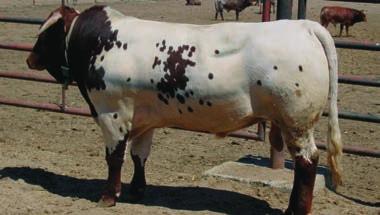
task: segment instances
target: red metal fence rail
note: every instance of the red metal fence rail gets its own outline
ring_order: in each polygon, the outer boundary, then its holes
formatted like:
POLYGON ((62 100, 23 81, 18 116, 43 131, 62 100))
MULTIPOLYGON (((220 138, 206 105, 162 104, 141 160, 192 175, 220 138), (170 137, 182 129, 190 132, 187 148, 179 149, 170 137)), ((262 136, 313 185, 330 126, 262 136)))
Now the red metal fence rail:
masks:
MULTIPOLYGON (((62 104, 41 103, 5 98, 0 97, 0 104, 22 107, 33 108, 62 113, 84 116, 90 116, 89 110, 84 108, 67 107, 64 103, 64 98, 62 104)), ((0 77, 50 83, 57 83, 51 76, 40 74, 33 72, 0 72, 0 77)), ((375 78, 364 78, 359 76, 347 75, 340 75, 339 78, 340 83, 354 84, 359 85, 379 87, 380 85, 380 80, 375 78)), ((380 51, 379 43, 351 41, 336 41, 336 46, 339 48, 351 48, 369 50, 380 51)), ((257 133, 251 133, 242 131, 238 131, 230 134, 230 136, 248 139, 263 141, 265 134, 265 125, 259 123, 257 133)), ((355 120, 380 123, 380 117, 376 115, 362 115, 357 113, 345 112, 338 113, 341 118, 355 120)), ((380 157, 380 151, 378 150, 366 149, 361 147, 349 146, 344 146, 343 152, 376 157, 380 157)), ((38 19, 14 17, 0 17, 0 22, 6 22, 30 24, 41 24, 44 20, 38 19)), ((0 43, 0 49, 4 49, 24 51, 32 51, 32 44, 10 43, 0 43)), ((321 149, 325 149, 327 145, 321 144, 317 144, 317 147, 321 149)))

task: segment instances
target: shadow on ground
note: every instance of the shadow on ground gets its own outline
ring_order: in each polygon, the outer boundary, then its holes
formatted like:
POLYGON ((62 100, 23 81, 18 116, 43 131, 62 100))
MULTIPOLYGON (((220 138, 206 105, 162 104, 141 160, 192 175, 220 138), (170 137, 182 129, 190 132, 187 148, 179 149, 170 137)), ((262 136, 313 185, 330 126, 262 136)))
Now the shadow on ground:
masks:
MULTIPOLYGON (((148 186, 144 200, 138 203, 142 205, 166 207, 172 209, 195 211, 201 211, 205 210, 229 214, 282 214, 281 210, 271 208, 267 202, 250 196, 234 192, 203 187, 184 187, 162 186, 148 186)), ((65 197, 80 198, 95 202, 99 199, 102 189, 105 185, 105 180, 93 179, 85 179, 75 178, 70 176, 60 175, 39 168, 19 167, 7 167, 0 170, 0 179, 9 178, 16 181, 20 179, 24 180, 28 184, 40 186, 51 193, 65 197)), ((126 190, 128 190, 128 185, 123 185, 124 196, 126 196, 126 190)), ((126 202, 122 196, 120 202, 126 202)))
MULTIPOLYGON (((358 204, 359 204, 371 207, 380 207, 380 202, 369 202, 353 197, 351 197, 335 191, 332 187, 331 176, 331 174, 328 168, 328 167, 322 165, 318 165, 317 170, 317 174, 323 175, 325 178, 325 182, 326 182, 325 186, 331 191, 344 198, 352 201, 358 204)), ((270 159, 265 157, 258 156, 252 155, 247 155, 237 160, 237 162, 255 165, 263 167, 268 167, 269 169, 270 163, 270 159)), ((286 159, 284 165, 285 169, 293 170, 293 166, 294 164, 292 160, 290 160, 286 159)))

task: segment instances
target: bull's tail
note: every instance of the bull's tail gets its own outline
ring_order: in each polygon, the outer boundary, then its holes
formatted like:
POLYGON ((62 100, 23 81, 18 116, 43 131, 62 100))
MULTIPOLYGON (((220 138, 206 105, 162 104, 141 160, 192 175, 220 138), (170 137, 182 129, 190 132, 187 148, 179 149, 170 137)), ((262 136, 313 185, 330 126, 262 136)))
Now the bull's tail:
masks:
POLYGON ((335 47, 334 42, 329 32, 318 24, 313 30, 315 34, 321 43, 324 49, 327 58, 329 69, 329 108, 328 126, 327 151, 328 153, 327 158, 330 169, 332 176, 333 187, 336 188, 337 186, 342 184, 342 169, 341 165, 342 147, 341 135, 338 120, 337 96, 338 90, 338 68, 337 55, 335 47))

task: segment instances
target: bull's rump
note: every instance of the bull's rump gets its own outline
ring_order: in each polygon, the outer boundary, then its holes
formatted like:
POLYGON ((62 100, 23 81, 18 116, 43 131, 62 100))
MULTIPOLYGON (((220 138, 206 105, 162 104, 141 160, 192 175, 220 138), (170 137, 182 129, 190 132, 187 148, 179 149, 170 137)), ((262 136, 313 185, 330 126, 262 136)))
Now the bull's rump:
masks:
POLYGON ((127 18, 112 23, 112 29, 119 29, 118 38, 129 45, 127 49, 111 49, 105 56, 104 61, 96 64, 105 68, 106 73, 104 78, 109 92, 134 98, 135 104, 136 123, 143 121, 151 126, 175 126, 195 130, 202 130, 218 133, 231 131, 248 125, 258 118, 275 119, 279 121, 299 115, 298 118, 308 118, 312 111, 322 109, 326 101, 328 90, 328 67, 323 48, 318 40, 312 32, 316 24, 306 21, 291 22, 283 21, 263 24, 259 23, 227 23, 203 26, 145 21, 133 18, 127 18), (126 83, 129 77, 132 81, 126 83))

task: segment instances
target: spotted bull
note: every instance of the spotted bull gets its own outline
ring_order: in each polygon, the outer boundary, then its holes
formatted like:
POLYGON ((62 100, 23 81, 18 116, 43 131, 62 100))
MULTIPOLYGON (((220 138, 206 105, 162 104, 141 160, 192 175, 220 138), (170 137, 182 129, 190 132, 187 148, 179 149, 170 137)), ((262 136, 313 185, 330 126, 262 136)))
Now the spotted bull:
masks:
POLYGON ((319 154, 314 142, 314 128, 327 102, 330 110, 328 136, 328 161, 330 165, 334 184, 338 185, 341 180, 340 158, 341 154, 341 144, 337 113, 337 58, 333 40, 325 28, 312 21, 281 21, 266 23, 226 23, 202 26, 148 21, 126 16, 108 7, 95 6, 80 13, 68 7, 62 7, 51 13, 40 29, 38 39, 27 61, 30 69, 46 70, 60 82, 76 81, 82 95, 88 104, 93 117, 102 130, 104 136, 108 169, 107 185, 99 201, 102 206, 114 206, 121 193, 121 172, 125 151, 130 152, 134 165, 134 172, 128 196, 131 201, 142 199, 146 185, 144 168, 151 148, 154 129, 162 127, 176 127, 197 131, 205 131, 221 136, 264 120, 272 121, 271 139, 283 139, 295 162, 294 183, 287 214, 308 214, 311 210, 313 188, 319 154), (69 67, 69 74, 64 74, 59 68, 63 65, 69 67))

